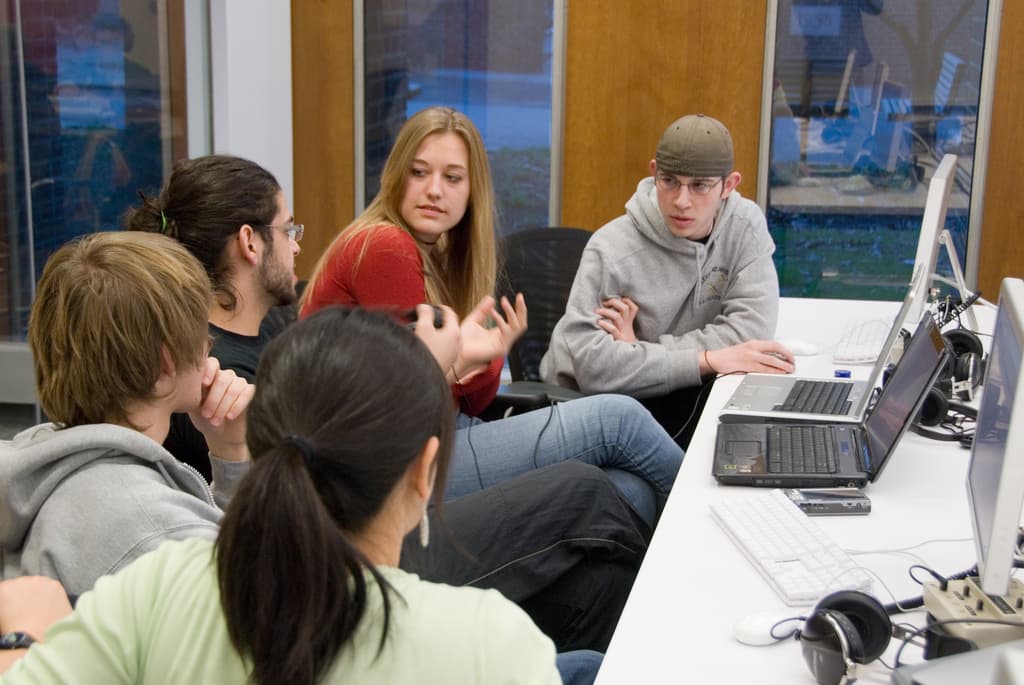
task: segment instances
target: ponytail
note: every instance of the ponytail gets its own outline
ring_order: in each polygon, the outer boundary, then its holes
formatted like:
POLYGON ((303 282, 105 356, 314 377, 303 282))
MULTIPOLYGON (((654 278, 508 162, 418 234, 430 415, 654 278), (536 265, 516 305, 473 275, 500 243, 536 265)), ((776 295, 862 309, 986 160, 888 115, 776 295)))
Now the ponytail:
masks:
POLYGON ((216 561, 221 601, 231 641, 237 650, 253 664, 252 681, 258 685, 273 683, 311 684, 317 682, 355 631, 368 605, 365 572, 371 573, 381 589, 384 612, 380 649, 384 646, 390 618, 389 587, 385 579, 345 535, 324 504, 316 485, 319 472, 332 466, 316 459, 306 442, 290 438, 255 461, 225 514, 216 545, 216 561))
POLYGON ((268 344, 261 356, 255 380, 258 391, 246 412, 246 440, 254 461, 226 513, 216 545, 218 582, 229 636, 236 649, 253 663, 253 681, 258 684, 311 683, 322 677, 354 633, 367 611, 369 586, 376 580, 383 598, 383 625, 379 649, 383 648, 390 622, 389 585, 350 537, 369 529, 430 438, 438 438, 435 503, 442 498, 454 427, 450 391, 436 360, 414 334, 385 314, 329 307, 290 327, 268 344), (416 387, 416 393, 401 392, 401 387, 416 387))
POLYGON ((132 230, 163 234, 174 239, 179 239, 178 228, 174 219, 165 213, 159 198, 148 197, 141 189, 137 194, 141 201, 140 205, 126 211, 122 220, 123 225, 126 230, 132 230))

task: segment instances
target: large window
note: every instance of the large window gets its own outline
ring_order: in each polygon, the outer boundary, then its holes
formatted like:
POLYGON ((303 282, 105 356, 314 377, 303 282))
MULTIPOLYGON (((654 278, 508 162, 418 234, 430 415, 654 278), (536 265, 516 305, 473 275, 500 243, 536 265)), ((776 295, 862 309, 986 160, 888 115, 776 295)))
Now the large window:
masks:
POLYGON ((409 115, 432 105, 448 105, 468 115, 480 130, 487 148, 494 178, 499 210, 499 229, 504 233, 548 224, 551 145, 553 8, 551 0, 523 0, 517 3, 486 0, 391 0, 364 3, 365 84, 364 88, 365 202, 369 202, 379 189, 379 175, 399 128, 409 115))
POLYGON ((152 1, 84 0, 57 3, 46 0, 0 0, 0 14, 5 28, 0 35, 0 52, 5 66, 0 91, 0 277, 0 340, 22 340, 25 334, 34 285, 49 255, 69 238, 86 233, 118 228, 122 212, 137 201, 137 191, 158 192, 172 159, 171 145, 183 143, 183 119, 171 115, 166 7, 174 3, 152 1))
MULTIPOLYGON (((957 154, 959 161, 946 224, 961 259, 966 256, 988 0, 776 0, 773 5, 776 23, 771 108, 770 160, 768 165, 767 216, 778 247, 776 261, 783 295, 880 299, 900 299, 911 275, 929 177, 944 154, 957 154)), ((948 260, 938 270, 949 273, 948 260)))

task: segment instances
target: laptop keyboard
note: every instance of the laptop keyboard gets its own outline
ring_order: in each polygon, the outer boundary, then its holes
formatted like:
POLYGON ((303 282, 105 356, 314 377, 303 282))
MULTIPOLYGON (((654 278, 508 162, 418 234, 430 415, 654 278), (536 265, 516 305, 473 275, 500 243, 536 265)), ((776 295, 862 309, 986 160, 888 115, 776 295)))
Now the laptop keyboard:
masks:
POLYGON ((840 415, 849 413, 851 404, 847 399, 853 386, 851 382, 820 381, 808 380, 799 380, 794 383, 793 387, 780 407, 781 411, 819 414, 840 415))
POLYGON ((833 473, 837 471, 837 461, 833 437, 828 427, 820 426, 773 425, 768 427, 768 472, 773 473, 833 473))

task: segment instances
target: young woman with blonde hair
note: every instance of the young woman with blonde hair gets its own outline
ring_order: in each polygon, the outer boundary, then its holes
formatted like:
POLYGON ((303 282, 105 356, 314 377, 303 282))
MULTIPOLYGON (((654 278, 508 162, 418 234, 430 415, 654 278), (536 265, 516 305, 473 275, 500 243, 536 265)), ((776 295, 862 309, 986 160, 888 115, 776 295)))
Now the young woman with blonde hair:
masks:
POLYGON ((503 301, 504 318, 492 306, 497 267, 494 218, 494 195, 486 152, 480 134, 469 119, 455 110, 436 107, 421 111, 404 125, 384 166, 379 193, 361 215, 336 237, 316 266, 303 305, 303 316, 329 303, 408 307, 425 302, 451 306, 460 319, 470 322, 462 327, 463 348, 453 367, 445 371, 464 413, 477 415, 491 402, 497 389, 504 355, 526 327, 526 305, 519 297, 514 309, 503 301), (497 326, 491 330, 481 325, 489 315, 497 326))
POLYGON ((422 303, 451 306, 461 319, 459 353, 454 364, 444 370, 458 404, 456 443, 446 497, 457 497, 550 463, 576 459, 603 467, 637 511, 652 525, 671 487, 684 453, 636 401, 622 396, 599 395, 496 421, 482 422, 474 418, 495 398, 505 355, 527 326, 527 306, 520 294, 513 303, 503 298, 499 310, 493 298, 497 271, 494 192, 484 143, 475 126, 465 115, 446 107, 431 107, 416 114, 406 122, 383 169, 380 191, 365 211, 336 237, 317 265, 303 299, 301 317, 332 304, 408 309, 422 303))

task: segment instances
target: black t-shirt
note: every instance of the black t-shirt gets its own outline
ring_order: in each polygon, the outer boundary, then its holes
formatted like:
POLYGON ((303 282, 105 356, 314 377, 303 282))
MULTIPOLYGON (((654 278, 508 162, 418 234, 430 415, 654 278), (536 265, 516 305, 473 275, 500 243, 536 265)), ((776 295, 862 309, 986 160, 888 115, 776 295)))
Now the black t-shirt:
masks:
POLYGON ((219 360, 221 368, 230 369, 251 383, 255 381, 256 370, 259 358, 266 346, 279 331, 265 319, 257 336, 249 336, 236 333, 209 324, 210 333, 213 338, 213 344, 209 355, 219 360))
MULTIPOLYGON (((259 335, 255 336, 241 335, 209 324, 209 330, 214 342, 209 355, 219 359, 221 368, 230 369, 250 382, 254 382, 257 364, 262 351, 270 341, 282 329, 275 321, 271 321, 268 316, 261 326, 259 335)), ((207 445, 204 436, 195 427, 186 413, 172 414, 169 432, 163 446, 179 460, 193 467, 209 481, 211 476, 207 445)))

